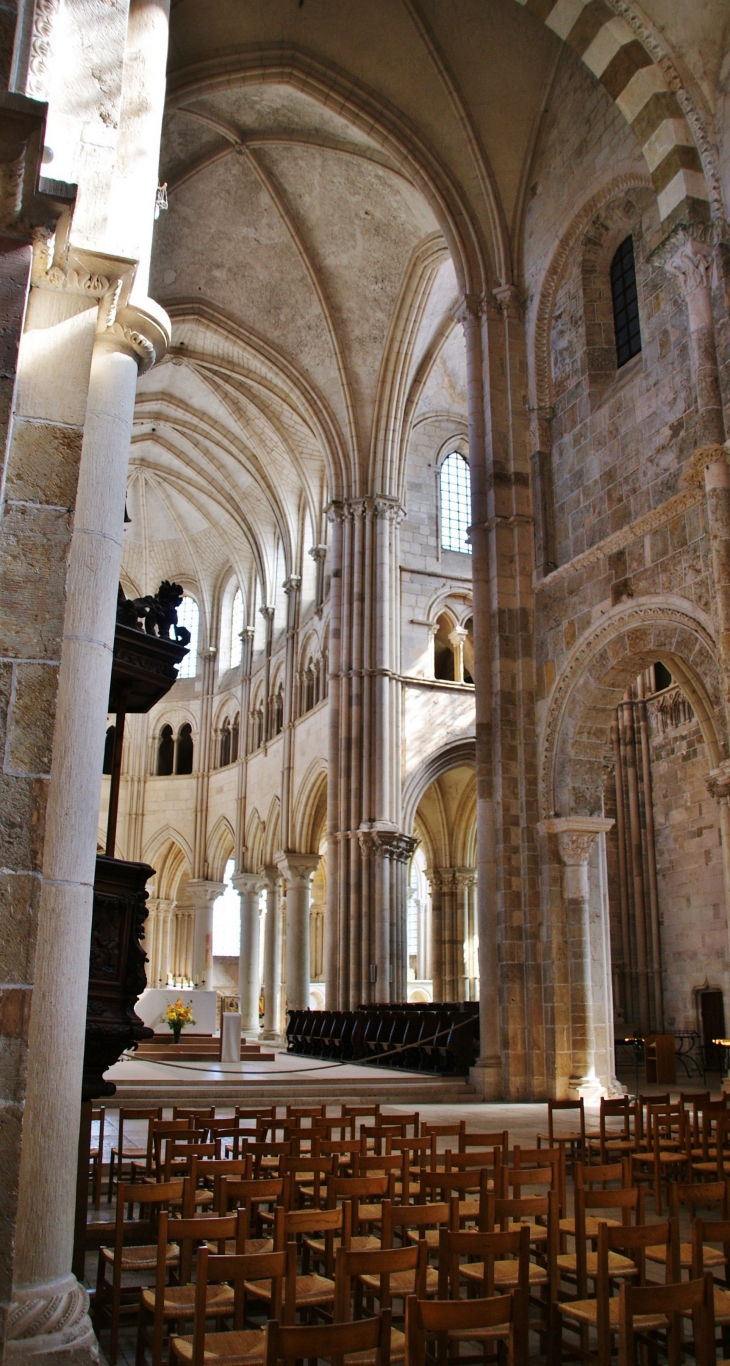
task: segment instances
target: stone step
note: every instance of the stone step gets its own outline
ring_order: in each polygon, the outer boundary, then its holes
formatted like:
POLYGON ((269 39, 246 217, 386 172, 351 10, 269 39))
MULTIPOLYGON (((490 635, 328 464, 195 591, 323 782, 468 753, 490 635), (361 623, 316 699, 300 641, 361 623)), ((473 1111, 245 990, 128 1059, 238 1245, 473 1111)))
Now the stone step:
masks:
POLYGON ((408 1107, 420 1104, 455 1104, 478 1100, 474 1086, 464 1079, 443 1077, 422 1077, 411 1074, 399 1076, 376 1075, 371 1079, 357 1077, 321 1079, 243 1076, 239 1079, 201 1077, 118 1080, 116 1095, 105 1102, 108 1108, 134 1104, 147 1105, 200 1104, 263 1106, 296 1102, 306 1104, 371 1103, 375 1101, 408 1107))
MULTIPOLYGON (((219 1040, 214 1048, 200 1048, 191 1041, 185 1044, 160 1046, 140 1044, 135 1055, 139 1061, 166 1061, 171 1063, 191 1060, 218 1061, 220 1056, 220 1045, 219 1040)), ((274 1061, 277 1055, 271 1052, 263 1053, 259 1045, 241 1045, 241 1060, 253 1059, 263 1061, 274 1061)))

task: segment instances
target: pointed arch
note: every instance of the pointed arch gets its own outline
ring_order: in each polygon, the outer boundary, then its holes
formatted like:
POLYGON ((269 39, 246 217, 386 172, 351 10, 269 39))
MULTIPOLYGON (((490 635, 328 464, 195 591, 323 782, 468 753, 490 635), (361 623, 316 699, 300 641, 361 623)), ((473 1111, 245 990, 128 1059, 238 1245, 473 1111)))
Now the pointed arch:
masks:
POLYGON ((413 829, 417 808, 426 790, 435 779, 452 768, 460 766, 476 766, 476 740, 474 736, 465 736, 450 742, 425 759, 409 777, 405 785, 403 795, 403 828, 408 834, 413 829))
POLYGON ((227 817, 221 816, 215 824, 208 837, 207 858, 209 878, 213 881, 222 882, 226 864, 233 855, 235 847, 235 840, 233 828, 227 817))
POLYGON ((328 771, 326 762, 322 757, 318 757, 310 763, 301 781, 295 802, 293 815, 296 850, 306 853, 317 853, 320 840, 323 812, 326 816, 327 782, 328 771))

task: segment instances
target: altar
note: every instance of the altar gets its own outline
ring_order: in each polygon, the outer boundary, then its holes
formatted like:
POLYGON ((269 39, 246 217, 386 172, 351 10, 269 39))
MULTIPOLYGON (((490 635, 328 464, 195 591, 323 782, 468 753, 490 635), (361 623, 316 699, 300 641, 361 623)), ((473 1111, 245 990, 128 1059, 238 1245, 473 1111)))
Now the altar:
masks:
POLYGON ((195 1024, 186 1026, 183 1035, 213 1035, 218 1027, 216 1019, 218 994, 215 990, 171 988, 147 988, 139 998, 135 1008, 137 1014, 147 1026, 154 1029, 155 1033, 171 1033, 167 1024, 162 1018, 168 1006, 180 999, 184 1004, 192 1007, 195 1024))

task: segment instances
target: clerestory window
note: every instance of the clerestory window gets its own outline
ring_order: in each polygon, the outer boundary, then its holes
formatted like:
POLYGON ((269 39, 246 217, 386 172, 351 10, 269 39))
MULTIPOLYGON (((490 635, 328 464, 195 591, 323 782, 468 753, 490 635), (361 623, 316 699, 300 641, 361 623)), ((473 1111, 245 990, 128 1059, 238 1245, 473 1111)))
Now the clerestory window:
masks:
POLYGON ((195 599, 186 594, 177 612, 178 624, 187 628, 190 634, 188 653, 184 658, 178 672, 178 678, 194 678, 197 674, 198 660, 199 608, 195 599))
POLYGON ((610 272, 617 359, 617 368, 621 367, 642 350, 633 239, 630 234, 619 246, 612 259, 610 272))
POLYGON ((244 628, 243 597, 239 587, 234 594, 231 612, 231 634, 230 663, 231 667, 237 667, 242 662, 242 643, 241 634, 244 628))
POLYGON ((441 548, 471 554, 471 547, 466 534, 471 520, 470 475, 468 461, 460 452, 451 452, 443 461, 440 471, 441 548))

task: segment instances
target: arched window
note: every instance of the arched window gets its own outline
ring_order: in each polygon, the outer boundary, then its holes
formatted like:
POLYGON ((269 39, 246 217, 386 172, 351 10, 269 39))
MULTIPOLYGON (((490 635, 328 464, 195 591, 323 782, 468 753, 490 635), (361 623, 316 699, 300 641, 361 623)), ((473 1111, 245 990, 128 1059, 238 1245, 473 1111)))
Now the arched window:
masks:
POLYGON ((239 742, 240 724, 239 713, 236 713, 231 732, 231 762, 235 763, 238 759, 239 753, 239 742))
POLYGON ((231 735, 230 722, 227 717, 221 729, 220 740, 220 757, 219 766, 224 767, 231 763, 231 735))
POLYGON ((453 623, 447 615, 443 614, 438 620, 436 633, 434 641, 434 676, 437 680, 454 682, 455 678, 455 671, 454 648, 449 636, 453 630, 453 623))
POLYGON ((315 704, 314 697, 314 668, 312 660, 310 658, 305 675, 305 698, 304 711, 307 712, 311 710, 315 704))
POLYGON ((158 744, 157 763, 157 775, 162 776, 168 776, 173 774, 175 747, 172 728, 168 723, 161 730, 158 744))
POLYGON ((471 547, 467 537, 467 532, 471 519, 470 473, 467 458, 459 452, 451 452, 443 462, 439 474, 440 487, 441 548, 471 554, 471 547))
POLYGON ((241 634, 244 628, 243 597, 239 587, 234 594, 231 612, 231 633, 230 666, 237 667, 242 662, 242 645, 241 634))
POLYGON ((633 240, 630 234, 619 246, 612 259, 610 272, 617 359, 617 368, 621 367, 642 350, 633 240))
POLYGON ((279 735, 283 728, 284 698, 283 685, 280 686, 274 700, 274 728, 273 732, 275 736, 279 735))
POLYGON ((116 727, 111 725, 106 732, 103 766, 103 775, 111 775, 112 771, 115 745, 116 727))
POLYGON ((198 658, 199 608, 195 599, 186 594, 183 598, 182 603, 177 612, 178 624, 187 628, 190 634, 188 653, 183 660, 178 673, 178 678, 194 678, 197 674, 198 658))
POLYGON ((181 728, 177 738, 175 772, 179 775, 187 775, 193 773, 193 744, 192 729, 190 723, 185 723, 181 728))

